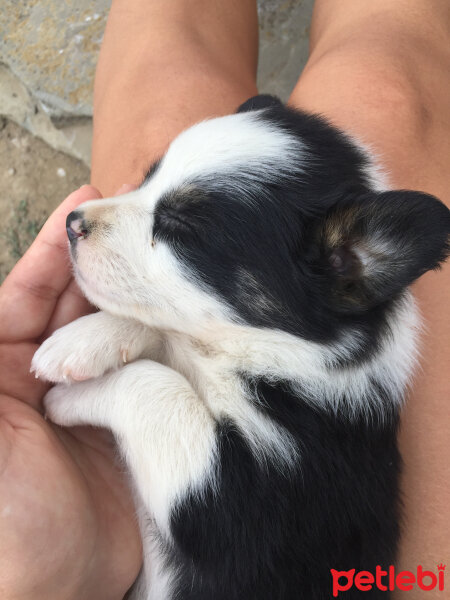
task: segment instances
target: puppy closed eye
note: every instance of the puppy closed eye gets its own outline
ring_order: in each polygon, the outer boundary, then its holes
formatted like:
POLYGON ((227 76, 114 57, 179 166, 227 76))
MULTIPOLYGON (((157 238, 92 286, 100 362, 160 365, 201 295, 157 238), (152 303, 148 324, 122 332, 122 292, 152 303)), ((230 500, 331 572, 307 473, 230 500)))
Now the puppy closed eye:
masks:
POLYGON ((202 192, 192 186, 185 186, 161 199, 156 208, 154 218, 154 230, 155 235, 174 235, 197 234, 201 232, 202 228, 205 224, 206 212, 205 204, 209 201, 202 192))
POLYGON ((159 209, 155 216, 154 223, 155 221, 155 228, 161 228, 164 230, 169 230, 180 229, 184 231, 192 229, 192 219, 189 218, 189 215, 185 214, 176 207, 164 206, 159 209))

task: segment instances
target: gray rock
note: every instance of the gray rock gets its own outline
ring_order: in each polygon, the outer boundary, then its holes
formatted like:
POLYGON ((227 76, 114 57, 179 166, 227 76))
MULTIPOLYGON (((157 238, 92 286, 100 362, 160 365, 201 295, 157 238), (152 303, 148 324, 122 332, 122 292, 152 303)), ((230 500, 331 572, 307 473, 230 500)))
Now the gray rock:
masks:
POLYGON ((0 61, 9 66, 11 70, 28 89, 34 98, 38 99, 51 115, 92 115, 92 90, 96 63, 110 4, 109 0, 71 0, 64 2, 57 0, 2 0, 0 23, 0 61))
POLYGON ((40 138, 53 148, 67 153, 82 160, 87 166, 90 162, 91 143, 92 133, 92 124, 91 119, 78 119, 58 128, 37 99, 33 97, 23 83, 5 65, 0 65, 0 114, 22 126, 35 136, 40 138))

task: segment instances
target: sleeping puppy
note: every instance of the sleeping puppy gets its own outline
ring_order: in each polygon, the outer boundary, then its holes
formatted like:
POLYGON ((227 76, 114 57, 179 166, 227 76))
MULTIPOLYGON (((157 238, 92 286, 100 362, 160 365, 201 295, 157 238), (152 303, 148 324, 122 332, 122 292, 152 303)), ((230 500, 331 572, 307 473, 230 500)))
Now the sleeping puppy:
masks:
MULTIPOLYGON (((111 429, 131 475, 144 546, 144 566, 133 597, 144 600, 323 600, 331 598, 331 569, 375 571, 376 564, 386 567, 393 564, 399 529, 398 477, 400 462, 396 441, 399 410, 415 362, 418 315, 408 286, 427 270, 436 268, 448 252, 450 212, 430 195, 408 191, 387 191, 371 159, 355 142, 317 117, 288 109, 273 97, 261 96, 248 101, 233 115, 209 120, 191 127, 174 140, 164 157, 153 166, 139 189, 121 197, 87 202, 66 218, 75 278, 88 299, 101 310, 57 330, 38 350, 31 366, 39 376, 58 384, 45 396, 47 415, 58 425, 94 425, 111 429)), ((374 588, 366 598, 387 597, 374 588)), ((359 597, 359 591, 348 591, 345 598, 359 597)))

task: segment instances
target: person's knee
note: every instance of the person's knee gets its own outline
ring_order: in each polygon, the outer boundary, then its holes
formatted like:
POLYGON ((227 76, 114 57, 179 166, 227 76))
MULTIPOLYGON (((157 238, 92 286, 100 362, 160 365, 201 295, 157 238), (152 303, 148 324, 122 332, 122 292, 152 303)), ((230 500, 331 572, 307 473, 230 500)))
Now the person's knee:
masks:
POLYGON ((318 59, 311 58, 291 98, 291 103, 301 108, 322 113, 338 125, 347 130, 358 132, 367 132, 370 139, 372 131, 379 137, 383 131, 388 130, 389 136, 398 142, 402 140, 410 143, 426 138, 433 126, 433 107, 429 99, 429 92, 415 74, 412 66, 405 63, 388 54, 359 52, 357 47, 350 47, 330 51, 318 59))

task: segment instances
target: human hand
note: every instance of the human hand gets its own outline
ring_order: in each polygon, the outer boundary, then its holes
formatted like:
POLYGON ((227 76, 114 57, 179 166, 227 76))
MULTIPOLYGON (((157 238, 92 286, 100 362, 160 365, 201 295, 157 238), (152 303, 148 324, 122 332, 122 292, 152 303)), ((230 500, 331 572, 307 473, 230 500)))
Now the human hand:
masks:
MULTIPOLYGON (((102 197, 93 186, 84 186, 69 196, 51 216, 31 247, 9 275, 0 289, 0 597, 4 600, 121 600, 136 577, 141 565, 141 544, 131 496, 121 467, 116 460, 113 440, 108 432, 86 428, 62 429, 44 420, 42 413, 42 399, 49 386, 29 373, 31 360, 40 343, 56 329, 78 317, 92 311, 72 278, 65 229, 65 218, 79 203, 102 197)), ((127 186, 118 191, 122 193, 134 188, 127 186)))

